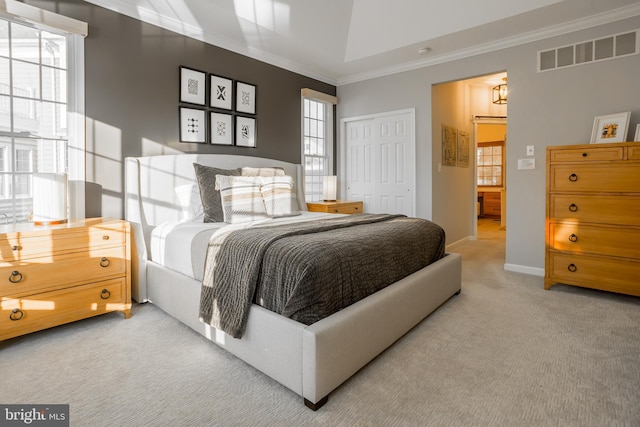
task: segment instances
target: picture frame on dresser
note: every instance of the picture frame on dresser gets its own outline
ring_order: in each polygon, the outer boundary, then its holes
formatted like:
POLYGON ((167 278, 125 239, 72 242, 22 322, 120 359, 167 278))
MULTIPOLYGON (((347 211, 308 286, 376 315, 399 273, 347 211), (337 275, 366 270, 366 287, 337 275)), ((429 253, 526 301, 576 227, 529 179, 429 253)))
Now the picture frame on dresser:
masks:
POLYGON ((639 142, 640 140, 640 124, 638 124, 637 123, 634 137, 634 141, 639 142))
POLYGON ((595 117, 594 120, 590 144, 622 142, 625 142, 630 120, 630 111, 628 112, 624 112, 598 116, 595 117))

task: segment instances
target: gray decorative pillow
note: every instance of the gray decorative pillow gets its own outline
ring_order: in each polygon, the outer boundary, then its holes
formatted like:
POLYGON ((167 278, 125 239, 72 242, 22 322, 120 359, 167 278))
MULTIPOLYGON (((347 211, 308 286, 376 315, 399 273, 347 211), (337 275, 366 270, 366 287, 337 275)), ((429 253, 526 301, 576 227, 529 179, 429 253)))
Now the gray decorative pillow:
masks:
POLYGON ((204 217, 203 222, 224 222, 224 217, 221 200, 220 191, 216 190, 215 175, 238 176, 242 173, 240 168, 229 170, 206 166, 194 163, 195 173, 197 180, 204 212, 204 217))

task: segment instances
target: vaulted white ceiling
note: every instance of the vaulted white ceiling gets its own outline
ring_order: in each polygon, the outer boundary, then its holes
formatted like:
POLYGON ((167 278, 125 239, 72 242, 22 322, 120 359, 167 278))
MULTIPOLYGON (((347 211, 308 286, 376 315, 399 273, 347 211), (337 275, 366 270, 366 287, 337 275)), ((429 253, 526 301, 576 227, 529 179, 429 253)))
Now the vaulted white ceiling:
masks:
POLYGON ((333 84, 341 84, 432 64, 541 39, 640 14, 640 1, 633 0, 354 0, 84 0, 91 3, 182 34, 333 84))

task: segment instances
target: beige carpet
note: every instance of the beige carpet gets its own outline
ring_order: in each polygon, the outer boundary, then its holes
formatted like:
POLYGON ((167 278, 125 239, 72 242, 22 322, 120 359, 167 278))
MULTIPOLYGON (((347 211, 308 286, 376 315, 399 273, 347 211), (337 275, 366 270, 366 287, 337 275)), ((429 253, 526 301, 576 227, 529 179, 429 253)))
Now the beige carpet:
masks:
POLYGON ((132 318, 126 321, 118 314, 109 314, 0 343, 0 403, 70 403, 71 426, 259 426, 266 425, 289 426, 316 425, 339 426, 640 426, 640 299, 559 285, 544 292, 542 278, 504 271, 504 232, 488 221, 480 224, 479 240, 466 242, 455 249, 463 255, 463 290, 337 390, 322 409, 314 413, 303 406, 301 398, 194 333, 152 305, 135 306, 132 318))

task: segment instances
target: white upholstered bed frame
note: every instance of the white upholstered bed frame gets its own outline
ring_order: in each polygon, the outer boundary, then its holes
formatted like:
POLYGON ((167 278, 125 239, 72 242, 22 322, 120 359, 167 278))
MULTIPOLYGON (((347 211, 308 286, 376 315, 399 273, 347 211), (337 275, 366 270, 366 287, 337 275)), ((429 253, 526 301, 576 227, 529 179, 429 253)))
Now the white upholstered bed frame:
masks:
MULTIPOLYGON (((198 320, 201 282, 162 266, 149 260, 149 237, 152 229, 163 222, 180 220, 182 210, 174 190, 177 186, 196 182, 193 162, 228 169, 239 167, 281 167, 299 183, 303 182, 301 165, 250 156, 206 154, 181 154, 131 158, 125 158, 125 217, 131 223, 133 236, 132 295, 137 302, 151 302, 169 314, 217 344, 303 397, 306 405, 315 410, 324 404, 331 392, 433 311, 461 289, 461 257, 457 254, 451 254, 380 291, 320 321, 308 326, 284 317, 256 305, 252 305, 245 334, 242 339, 235 339, 203 323, 198 320)), ((302 185, 297 185, 298 200, 304 200, 302 185)))

